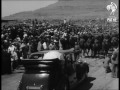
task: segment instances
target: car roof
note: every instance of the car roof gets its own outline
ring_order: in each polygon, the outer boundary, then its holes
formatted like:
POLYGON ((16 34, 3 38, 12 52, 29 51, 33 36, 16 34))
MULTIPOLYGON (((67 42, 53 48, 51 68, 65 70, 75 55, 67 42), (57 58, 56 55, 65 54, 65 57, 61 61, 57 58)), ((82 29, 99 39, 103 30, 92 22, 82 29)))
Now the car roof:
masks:
POLYGON ((44 54, 50 51, 57 51, 64 54, 65 53, 73 53, 74 51, 73 47, 72 49, 64 50, 46 50, 37 52, 31 53, 31 55, 38 54, 44 54))

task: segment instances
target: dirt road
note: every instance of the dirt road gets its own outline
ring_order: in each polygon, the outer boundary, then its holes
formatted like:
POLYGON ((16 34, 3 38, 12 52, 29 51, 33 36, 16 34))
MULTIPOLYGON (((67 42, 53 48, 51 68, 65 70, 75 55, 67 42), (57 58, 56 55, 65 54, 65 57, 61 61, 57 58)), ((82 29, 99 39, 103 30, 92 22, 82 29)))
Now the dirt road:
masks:
POLYGON ((91 59, 86 58, 83 60, 86 60, 89 64, 90 70, 88 79, 83 84, 79 86, 78 87, 76 90, 118 90, 118 78, 113 78, 111 77, 111 73, 105 73, 105 70, 103 66, 103 60, 105 59, 91 59))
MULTIPOLYGON (((87 80, 76 88, 75 90, 118 90, 118 78, 114 79, 116 78, 111 78, 111 73, 107 73, 106 75, 105 71, 103 67, 103 62, 102 64, 103 59, 99 59, 87 58, 82 59, 85 60, 89 63, 90 71, 88 75, 89 76, 87 80)), ((17 70, 17 71, 10 75, 2 75, 2 83, 1 81, 2 86, 2 90, 16 90, 19 83, 19 79, 20 80, 23 73, 22 72, 24 71, 17 70)))

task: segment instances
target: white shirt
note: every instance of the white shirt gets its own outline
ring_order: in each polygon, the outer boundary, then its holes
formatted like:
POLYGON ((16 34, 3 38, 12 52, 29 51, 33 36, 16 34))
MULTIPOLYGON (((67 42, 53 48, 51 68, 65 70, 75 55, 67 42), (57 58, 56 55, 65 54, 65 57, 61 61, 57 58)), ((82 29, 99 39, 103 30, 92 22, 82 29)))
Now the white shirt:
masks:
POLYGON ((44 54, 43 59, 54 59, 59 58, 57 59, 63 60, 64 58, 63 59, 63 54, 57 51, 53 50, 54 51, 50 51, 44 54))
POLYGON ((46 49, 47 49, 47 45, 45 41, 43 44, 43 48, 46 49))
POLYGON ((18 57, 16 52, 14 50, 12 57, 13 55, 12 59, 14 60, 18 60, 18 57))
POLYGON ((11 46, 9 46, 8 51, 9 53, 10 51, 12 55, 15 50, 17 48, 13 45, 11 46))

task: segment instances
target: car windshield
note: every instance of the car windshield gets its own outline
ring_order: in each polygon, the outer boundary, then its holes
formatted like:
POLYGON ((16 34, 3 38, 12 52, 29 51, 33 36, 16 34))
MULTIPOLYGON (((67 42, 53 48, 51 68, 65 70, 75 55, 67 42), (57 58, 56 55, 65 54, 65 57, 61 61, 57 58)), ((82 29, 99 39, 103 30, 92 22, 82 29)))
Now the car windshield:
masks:
POLYGON ((49 50, 37 52, 36 53, 32 53, 29 58, 30 59, 39 59, 37 60, 46 59, 52 59, 57 58, 61 59, 62 54, 69 54, 74 52, 74 49, 70 49, 68 50, 53 50, 49 51, 49 50))
POLYGON ((32 73, 45 71, 49 72, 54 71, 60 71, 57 69, 60 69, 62 67, 61 60, 60 61, 57 57, 56 59, 52 59, 46 60, 48 59, 44 60, 39 60, 35 59, 25 60, 22 61, 25 68, 25 71, 28 73, 32 73))
POLYGON ((33 54, 28 58, 31 59, 37 59, 41 60, 43 58, 44 54, 33 54))
POLYGON ((38 72, 39 70, 39 72, 44 70, 45 71, 55 71, 55 68, 58 72, 60 70, 57 70, 61 68, 63 64, 60 62, 64 62, 64 60, 65 60, 63 56, 65 56, 63 54, 67 55, 65 54, 71 54, 73 50, 61 50, 59 51, 55 50, 53 51, 44 51, 33 53, 32 53, 29 58, 30 59, 22 60, 24 63, 24 65, 26 69, 26 71, 34 72, 37 71, 38 72))

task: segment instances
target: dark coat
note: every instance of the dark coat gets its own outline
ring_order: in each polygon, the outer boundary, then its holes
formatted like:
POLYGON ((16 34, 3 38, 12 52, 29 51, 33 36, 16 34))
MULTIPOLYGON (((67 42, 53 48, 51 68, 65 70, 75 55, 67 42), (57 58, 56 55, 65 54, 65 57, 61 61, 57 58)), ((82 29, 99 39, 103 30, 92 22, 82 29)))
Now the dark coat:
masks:
POLYGON ((6 52, 8 51, 2 51, 2 74, 6 74, 7 72, 7 74, 11 73, 11 57, 10 59, 11 54, 9 53, 6 52))

